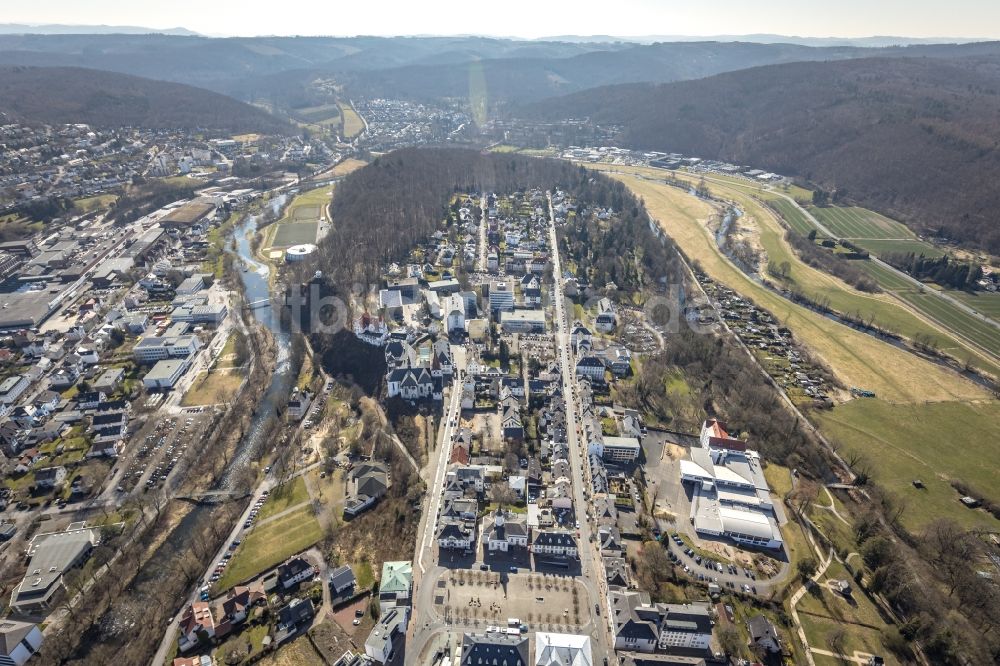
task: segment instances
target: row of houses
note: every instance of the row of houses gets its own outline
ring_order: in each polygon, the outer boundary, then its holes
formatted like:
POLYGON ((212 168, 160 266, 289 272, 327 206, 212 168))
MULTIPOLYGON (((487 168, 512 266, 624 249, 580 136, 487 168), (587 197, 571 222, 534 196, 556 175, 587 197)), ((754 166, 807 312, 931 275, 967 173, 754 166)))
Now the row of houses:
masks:
MULTIPOLYGON (((300 556, 294 556, 252 583, 233 587, 221 598, 210 601, 205 597, 186 606, 180 616, 178 623, 180 633, 178 641, 179 651, 183 653, 219 642, 240 629, 245 623, 260 618, 260 610, 268 605, 269 596, 275 593, 288 593, 315 577, 317 570, 312 563, 300 556)), ((312 621, 315 611, 310 598, 294 597, 277 610, 274 641, 279 645, 312 621)))

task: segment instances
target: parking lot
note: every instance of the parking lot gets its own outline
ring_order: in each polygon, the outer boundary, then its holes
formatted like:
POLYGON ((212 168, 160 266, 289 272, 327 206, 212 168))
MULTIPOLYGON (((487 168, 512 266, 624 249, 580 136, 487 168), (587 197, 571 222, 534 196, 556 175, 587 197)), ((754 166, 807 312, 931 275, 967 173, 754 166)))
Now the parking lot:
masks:
POLYGON ((150 419, 134 436, 131 447, 135 453, 128 461, 116 489, 120 492, 129 492, 134 489, 149 490, 165 483, 189 450, 189 443, 199 440, 204 424, 210 416, 206 411, 181 415, 160 420, 150 419))

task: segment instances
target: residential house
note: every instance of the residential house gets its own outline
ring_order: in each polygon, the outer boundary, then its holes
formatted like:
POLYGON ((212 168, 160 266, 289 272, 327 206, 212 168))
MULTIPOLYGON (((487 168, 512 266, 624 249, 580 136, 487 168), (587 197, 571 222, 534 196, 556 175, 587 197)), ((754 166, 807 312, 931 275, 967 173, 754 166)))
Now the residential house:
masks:
POLYGON ((302 627, 308 627, 315 615, 315 611, 311 598, 295 598, 278 612, 277 626, 278 630, 275 637, 275 642, 279 645, 295 635, 302 627))
POLYGON ((309 580, 316 575, 317 569, 308 561, 300 556, 294 556, 282 564, 277 569, 279 582, 284 589, 289 589, 294 587, 302 582, 309 580))
POLYGON ((781 644, 776 629, 769 619, 762 615, 756 615, 748 620, 747 625, 749 636, 750 645, 758 647, 769 653, 775 654, 781 652, 781 644))
POLYGON ((9 407, 14 405, 20 398, 28 387, 30 383, 25 375, 13 375, 4 379, 0 384, 0 406, 4 406, 9 407))
POLYGON ((62 485, 67 475, 67 469, 63 466, 55 466, 40 469, 35 472, 35 487, 39 490, 52 490, 62 485))
POLYGON ((437 541, 440 549, 470 551, 474 538, 472 530, 462 522, 451 520, 441 520, 439 526, 437 536, 437 541))
POLYGON ((390 371, 387 377, 387 397, 391 398, 396 396, 412 401, 430 399, 434 397, 435 384, 429 369, 425 367, 417 367, 415 368, 397 368, 390 371))
POLYGON ((625 559, 621 557, 602 557, 605 576, 608 585, 626 588, 629 584, 628 567, 625 559))
POLYGON ((312 398, 311 392, 307 390, 300 390, 296 388, 292 392, 287 403, 286 412, 287 418, 292 421, 298 421, 302 419, 308 411, 312 398))
POLYGON ((205 642, 209 642, 215 635, 215 622, 209 602, 196 601, 186 608, 179 621, 180 634, 178 647, 182 653, 190 650, 205 642))
POLYGON ((346 598, 351 597, 355 593, 357 581, 355 576, 351 567, 347 565, 343 565, 330 572, 328 578, 328 582, 330 590, 332 596, 346 598))
POLYGON ((580 358, 576 365, 576 373, 578 377, 588 378, 592 381, 600 383, 604 383, 605 366, 601 359, 593 355, 587 355, 580 358))
POLYGON ((597 533, 601 554, 607 556, 621 556, 625 553, 618 527, 614 525, 601 525, 598 529, 597 533))
POLYGON ((385 464, 378 462, 368 462, 359 465, 352 470, 348 485, 348 496, 343 509, 345 518, 351 518, 355 517, 376 503, 386 493, 389 486, 388 469, 385 464))
POLYGON ((514 398, 506 401, 499 403, 498 407, 500 412, 501 430, 504 439, 520 440, 524 438, 524 430, 520 412, 520 405, 514 398))
POLYGON ((470 489, 478 493, 482 493, 485 489, 485 468, 479 465, 469 465, 467 466, 456 466, 449 470, 446 476, 446 487, 451 486, 458 490, 470 489))
POLYGON ((77 408, 81 410, 91 410, 96 409, 99 404, 106 400, 107 396, 104 392, 96 390, 82 392, 77 394, 77 408))

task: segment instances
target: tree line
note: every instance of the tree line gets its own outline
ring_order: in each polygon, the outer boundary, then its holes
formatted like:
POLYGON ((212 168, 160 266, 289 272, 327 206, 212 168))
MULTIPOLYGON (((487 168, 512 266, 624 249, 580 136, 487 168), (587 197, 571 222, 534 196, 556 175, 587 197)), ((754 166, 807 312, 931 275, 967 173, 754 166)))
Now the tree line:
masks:
POLYGON ((907 253, 896 252, 883 254, 882 259, 896 268, 903 271, 920 280, 930 281, 942 286, 962 290, 978 290, 978 281, 982 279, 983 273, 982 267, 976 263, 962 261, 945 256, 934 258, 927 257, 923 254, 907 253))

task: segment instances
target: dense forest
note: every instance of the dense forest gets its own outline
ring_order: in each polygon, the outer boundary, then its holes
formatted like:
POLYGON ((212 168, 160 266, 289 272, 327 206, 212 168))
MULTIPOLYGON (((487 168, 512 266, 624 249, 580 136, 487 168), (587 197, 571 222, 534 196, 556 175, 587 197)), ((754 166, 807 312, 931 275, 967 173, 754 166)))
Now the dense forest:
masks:
POLYGON ((932 258, 911 253, 886 253, 881 258, 886 262, 920 280, 930 281, 942 286, 963 290, 974 290, 978 288, 977 282, 982 279, 983 275, 982 267, 978 264, 957 260, 946 256, 932 258))
POLYGON ((1000 253, 1000 228, 995 211, 1000 207, 1000 152, 997 136, 1000 129, 1000 58, 994 54, 965 58, 888 58, 785 64, 754 68, 698 80, 659 85, 631 84, 602 87, 524 108, 525 116, 549 119, 589 117, 595 123, 624 126, 620 143, 631 147, 669 151, 751 165, 806 179, 827 190, 845 189, 853 200, 899 219, 926 234, 946 236, 1000 253))
POLYGON ((220 94, 185 85, 151 80, 115 73, 68 67, 0 67, 0 110, 13 118, 26 122, 51 124, 84 123, 97 127, 114 127, 131 126, 158 129, 209 129, 239 132, 293 133, 292 127, 264 111, 220 94))

